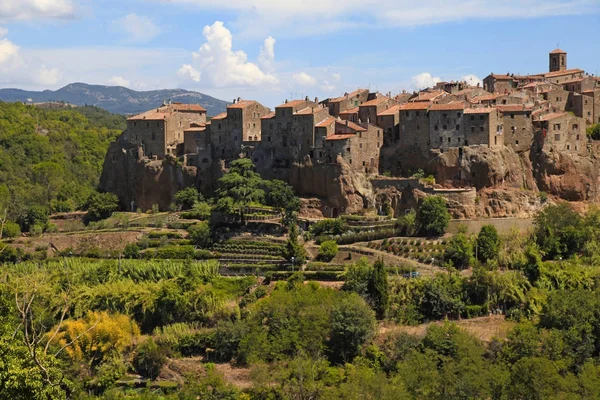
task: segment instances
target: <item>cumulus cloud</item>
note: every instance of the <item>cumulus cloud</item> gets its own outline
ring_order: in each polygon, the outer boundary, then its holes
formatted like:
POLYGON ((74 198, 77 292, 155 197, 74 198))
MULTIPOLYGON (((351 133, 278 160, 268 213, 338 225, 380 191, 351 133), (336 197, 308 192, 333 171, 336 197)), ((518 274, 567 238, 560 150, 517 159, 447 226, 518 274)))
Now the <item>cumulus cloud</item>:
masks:
POLYGON ((333 76, 331 77, 335 80, 333 81, 339 82, 341 79, 341 75, 339 73, 335 73, 331 75, 333 76))
POLYGON ((297 83, 303 86, 314 86, 317 82, 316 78, 304 72, 300 72, 300 73, 293 74, 292 77, 295 81, 297 83))
POLYGON ((483 81, 475 75, 471 74, 465 76, 464 77, 463 75, 462 80, 467 82, 470 86, 475 86, 480 85, 478 86, 483 86, 483 81))
POLYGON ((22 20, 45 19, 65 19, 74 17, 76 12, 75 4, 73 0, 2 0, 0 3, 0 20, 22 20))
POLYGON ((55 68, 49 68, 45 65, 37 62, 37 60, 29 60, 23 56, 21 48, 6 38, 0 39, 0 83, 20 83, 24 82, 42 85, 51 85, 57 83, 61 75, 60 71, 55 68))
POLYGON ((130 81, 121 76, 112 76, 107 82, 108 84, 113 86, 130 87, 131 83, 130 81))
POLYGON ((273 37, 269 36, 264 42, 263 46, 261 46, 259 57, 259 65, 267 72, 273 73, 274 69, 274 65, 275 53, 274 49, 276 41, 273 37))
POLYGON ((435 84, 442 81, 441 78, 432 76, 429 72, 424 72, 411 78, 411 83, 415 89, 422 89, 430 87, 435 86, 435 84))
POLYGON ((127 40, 133 42, 146 42, 156 37, 161 33, 161 29, 156 25, 152 19, 146 16, 142 16, 132 13, 124 17, 115 21, 114 23, 118 29, 124 32, 127 36, 127 40))
POLYGON ((324 81, 322 85, 321 84, 321 89, 326 92, 329 93, 333 92, 336 88, 336 86, 331 84, 328 80, 324 81))
POLYGON ((341 2, 334 0, 314 0, 292 1, 270 0, 243 0, 216 2, 212 0, 163 0, 188 6, 192 5, 204 10, 209 9, 237 13, 239 17, 238 24, 247 33, 261 34, 276 31, 288 35, 321 35, 325 30, 330 31, 359 26, 409 26, 428 25, 446 22, 469 20, 517 18, 538 18, 542 17, 585 14, 599 9, 598 0, 504 0, 500 2, 495 0, 478 0, 474 1, 452 0, 429 2, 416 2, 412 0, 348 0, 341 2), (535 10, 535 14, 522 12, 525 9, 535 10))
POLYGON ((8 32, 8 30, 6 28, 2 27, 0 27, 0 38, 6 36, 6 35, 8 32))
POLYGON ((190 65, 188 64, 184 64, 178 71, 178 75, 185 80, 190 80, 194 82, 200 82, 201 80, 201 73, 194 68, 190 65))
MULTIPOLYGON (((183 65, 179 70, 180 74, 185 74, 193 78, 202 76, 203 82, 216 87, 273 85, 278 84, 278 79, 274 74, 262 69, 256 64, 248 61, 247 54, 241 50, 233 51, 233 38, 231 33, 221 21, 216 21, 213 25, 204 27, 203 34, 206 41, 198 51, 193 53, 193 63, 183 65)), ((274 40, 268 38, 265 42, 262 53, 264 61, 274 57, 274 40)))
POLYGON ((56 85, 60 79, 62 75, 59 69, 55 68, 48 68, 43 64, 35 73, 33 83, 40 85, 49 86, 56 85))

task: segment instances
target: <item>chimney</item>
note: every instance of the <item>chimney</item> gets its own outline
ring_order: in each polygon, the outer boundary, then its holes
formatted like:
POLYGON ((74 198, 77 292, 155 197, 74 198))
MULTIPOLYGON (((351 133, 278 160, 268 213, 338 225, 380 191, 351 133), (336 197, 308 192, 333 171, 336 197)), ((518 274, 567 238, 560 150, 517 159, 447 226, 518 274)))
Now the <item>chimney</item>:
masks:
POLYGON ((286 105, 288 103, 288 99, 286 99, 285 102, 286 105))
POLYGON ((316 96, 314 102, 316 103, 320 102, 318 100, 318 96, 317 98, 316 96))
POLYGON ((309 97, 307 95, 305 98, 305 101, 309 101, 309 97))
POLYGON ((236 104, 236 100, 235 97, 233 100, 233 104, 236 104))
POLYGON ((237 99, 238 104, 239 103, 241 99, 239 96, 237 99))

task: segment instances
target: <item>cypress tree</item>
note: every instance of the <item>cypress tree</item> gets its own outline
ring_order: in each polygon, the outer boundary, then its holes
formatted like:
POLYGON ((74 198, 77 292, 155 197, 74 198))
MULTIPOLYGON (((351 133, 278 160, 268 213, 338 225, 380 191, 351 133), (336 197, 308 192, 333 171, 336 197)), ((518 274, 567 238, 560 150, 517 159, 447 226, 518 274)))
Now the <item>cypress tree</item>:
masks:
POLYGON ((387 278, 387 274, 382 257, 375 262, 375 264, 368 285, 368 293, 374 310, 378 319, 381 320, 385 318, 387 312, 389 301, 389 291, 387 278))

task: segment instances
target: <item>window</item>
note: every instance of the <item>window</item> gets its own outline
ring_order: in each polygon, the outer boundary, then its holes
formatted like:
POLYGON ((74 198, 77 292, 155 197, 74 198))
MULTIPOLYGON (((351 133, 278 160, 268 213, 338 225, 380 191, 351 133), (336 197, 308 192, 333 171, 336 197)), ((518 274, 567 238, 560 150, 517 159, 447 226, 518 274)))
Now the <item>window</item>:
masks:
POLYGON ((513 113, 511 113, 510 117, 511 115, 511 119, 514 119, 515 118, 515 114, 513 113))
POLYGON ((380 132, 378 129, 377 134, 378 139, 380 136, 380 132))
POLYGON ((409 117, 410 116, 410 112, 408 111, 406 111, 405 114, 406 117, 409 117))
POLYGON ((349 159, 349 164, 352 164, 352 159, 349 159))
POLYGON ((570 150, 570 144, 567 144, 567 150, 570 150))
POLYGON ((457 141, 460 145, 461 140, 460 136, 459 138, 458 136, 457 141))
POLYGON ((559 130, 561 129, 561 125, 559 124, 554 124, 553 129, 555 130, 559 130))
POLYGON ((270 122, 269 127, 272 131, 273 127, 273 124, 271 123, 270 122))
POLYGON ((485 115, 480 115, 480 120, 484 120, 485 119, 485 115))
POLYGON ((152 140, 156 140, 156 136, 154 132, 152 134, 152 140))
POLYGON ((268 142, 271 142, 271 136, 268 136, 267 139, 268 142))
POLYGON ((160 125, 160 124, 157 120, 156 126, 159 127, 160 125))
POLYGON ((254 122, 253 124, 253 128, 256 128, 256 124, 254 122))
POLYGON ((456 125, 456 131, 459 131, 460 129, 460 125, 456 125))
POLYGON ((443 125, 442 129, 443 127, 443 130, 447 130, 447 125, 443 125))
POLYGON ((447 117, 447 113, 443 113, 442 116, 442 117, 446 118, 447 117))
POLYGON ((366 162, 364 160, 362 163, 363 166, 366 166, 366 162))
POLYGON ((416 127, 416 130, 420 130, 420 126, 418 124, 416 127))
POLYGON ((282 139, 282 146, 285 146, 283 147, 287 146, 287 137, 283 136, 282 139))
POLYGON ((150 126, 149 122, 147 122, 147 128, 151 127, 150 126))
POLYGON ((135 123, 134 121, 133 126, 136 127, 136 122, 135 123))
POLYGON ((514 126, 511 127, 511 131, 514 135, 516 132, 516 127, 514 126))
POLYGON ((377 148, 381 147, 380 146, 380 144, 378 141, 377 143, 377 148))
MULTIPOLYGON (((415 113, 418 118, 420 116, 420 112, 419 111, 415 111, 417 112, 415 113)), ((586 102, 587 104, 587 101, 586 102)))
POLYGON ((580 135, 577 135, 576 137, 576 141, 577 139, 579 142, 580 138, 580 135))
POLYGON ((361 149, 363 148, 363 144, 361 142, 359 145, 360 150, 361 149))
POLYGON ((519 145, 519 141, 517 139, 515 142, 515 145, 519 145))
POLYGON ((451 137, 448 137, 448 143, 451 143, 451 137))
POLYGON ((457 114, 457 118, 460 118, 461 117, 461 113, 459 111, 457 114))
POLYGON ((578 128, 578 124, 573 124, 572 128, 573 130, 577 130, 578 128))
POLYGON ((346 147, 346 151, 349 153, 351 150, 349 146, 347 149, 346 147))
POLYGON ((441 143, 443 141, 443 137, 441 135, 439 139, 440 141, 441 143))
POLYGON ((221 124, 218 124, 218 128, 220 131, 221 127, 221 124))
POLYGON ((438 125, 435 125, 434 128, 435 131, 438 131, 438 125))
POLYGON ((561 137, 561 135, 559 134, 555 134, 555 141, 560 141, 561 137))
POLYGON ((470 120, 473 121, 475 120, 475 116, 473 115, 471 115, 470 120))
POLYGON ((484 132, 484 127, 482 127, 484 126, 480 127, 480 132, 484 132))

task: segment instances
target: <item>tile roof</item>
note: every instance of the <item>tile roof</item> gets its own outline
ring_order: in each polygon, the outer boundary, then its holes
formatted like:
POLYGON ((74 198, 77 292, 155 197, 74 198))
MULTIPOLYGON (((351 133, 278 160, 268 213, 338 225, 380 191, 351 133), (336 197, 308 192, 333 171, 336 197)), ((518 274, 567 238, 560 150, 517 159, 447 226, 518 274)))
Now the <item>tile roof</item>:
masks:
POLYGON ((206 110, 202 106, 195 104, 190 104, 174 103, 169 105, 165 105, 128 118, 128 120, 163 120, 174 112, 182 112, 187 111, 204 112, 205 114, 206 110))
POLYGON ((355 107, 355 108, 350 109, 343 111, 342 111, 338 114, 343 115, 355 114, 359 112, 359 107, 355 107))
POLYGON ((585 79, 583 78, 576 78, 568 81, 560 82, 561 86, 562 85, 573 83, 581 82, 585 79))
POLYGON ((154 110, 147 111, 143 113, 133 116, 127 119, 132 121, 139 120, 164 120, 170 113, 166 112, 162 112, 157 109, 152 109, 154 110))
POLYGON ((427 92, 419 92, 417 97, 410 100, 408 101, 413 102, 430 101, 435 99, 445 93, 444 91, 431 91, 427 92))
POLYGON ((190 104, 174 103, 170 105, 170 107, 175 111, 191 111, 206 112, 207 110, 203 107, 197 104, 190 104))
POLYGON ((568 113, 563 112, 559 112, 561 113, 551 113, 544 115, 542 115, 539 119, 539 121, 547 121, 561 117, 567 114, 568 113))
POLYGON ((206 131, 206 127, 194 127, 186 129, 185 128, 184 132, 202 132, 206 131))
POLYGON ((315 125, 317 127, 327 127, 334 123, 336 120, 336 118, 332 116, 331 116, 320 122, 315 125))
POLYGON ((395 105, 377 114, 379 116, 395 115, 399 112, 400 106, 401 105, 395 105))
POLYGON ((483 95, 475 96, 468 101, 475 103, 483 101, 490 101, 498 98, 504 95, 502 94, 487 94, 483 95))
POLYGON ((391 100, 386 96, 381 96, 371 100, 364 103, 359 106, 360 107, 376 106, 388 100, 391 100))
POLYGON ((233 104, 231 104, 226 108, 242 109, 248 107, 248 106, 256 104, 256 101, 252 100, 240 100, 233 104))
POLYGON ((497 105, 496 107, 499 111, 503 113, 506 112, 530 112, 533 110, 530 108, 526 107, 521 104, 517 104, 519 105, 497 105))
POLYGON ((260 118, 263 119, 271 119, 275 117, 276 115, 275 111, 270 113, 265 115, 260 118))
POLYGON ((412 102, 414 103, 410 103, 404 104, 400 106, 400 110, 404 111, 405 110, 427 110, 431 105, 431 103, 427 102, 412 102))
POLYGON ((353 122, 349 121, 342 121, 336 120, 336 131, 339 124, 340 125, 349 128, 353 130, 358 132, 361 131, 367 131, 367 129, 353 122))
POLYGON ((307 107, 302 109, 295 112, 294 115, 310 115, 315 113, 323 109, 319 106, 317 107, 307 107))
POLYGON ((291 108, 300 106, 305 105, 306 101, 307 100, 294 100, 287 102, 280 105, 275 108, 291 108))
POLYGON ((432 104, 429 110, 432 111, 444 111, 459 110, 463 110, 465 107, 463 103, 461 102, 450 102, 452 103, 442 104, 432 104))
POLYGON ((493 107, 481 107, 479 108, 468 108, 464 109, 464 113, 467 114, 488 114, 493 112, 497 109, 493 107))
POLYGON ((326 137, 327 142, 328 141, 337 140, 346 140, 351 138, 356 137, 356 134, 336 134, 326 137))
POLYGON ((546 78, 555 77, 571 74, 579 73, 583 73, 584 71, 580 69, 569 69, 571 70, 558 71, 546 73, 545 76, 546 78))
POLYGON ((513 80, 514 78, 512 76, 508 75, 497 75, 492 73, 490 76, 497 80, 513 80))
POLYGON ((357 95, 361 93, 361 92, 368 91, 367 89, 358 89, 348 94, 348 96, 344 95, 336 98, 330 99, 329 103, 339 102, 344 101, 342 100, 348 99, 357 95))
POLYGON ((211 120, 221 120, 226 118, 228 113, 224 112, 212 117, 211 120))
POLYGON ((550 54, 566 54, 566 52, 558 48, 549 53, 550 54))

